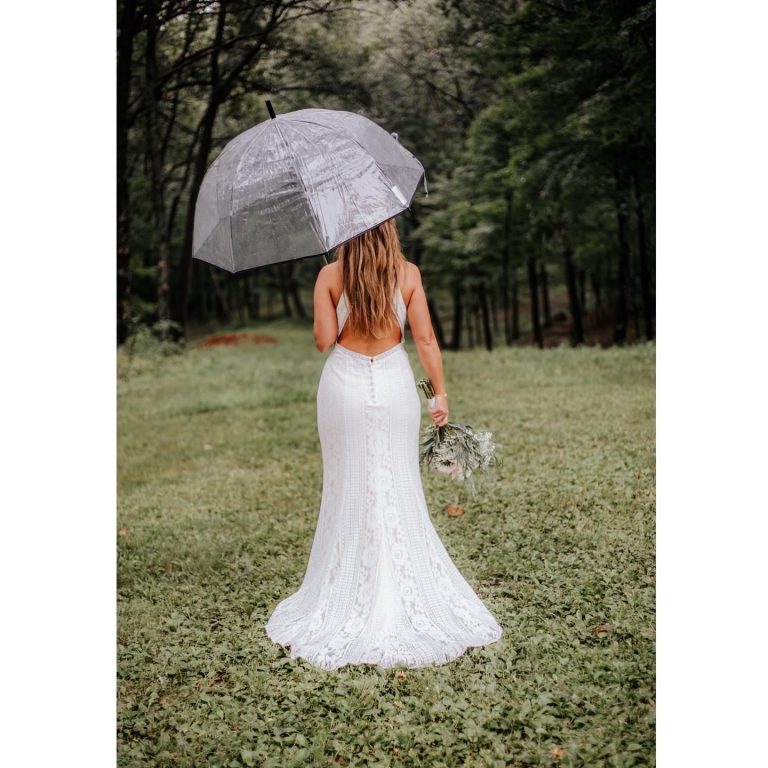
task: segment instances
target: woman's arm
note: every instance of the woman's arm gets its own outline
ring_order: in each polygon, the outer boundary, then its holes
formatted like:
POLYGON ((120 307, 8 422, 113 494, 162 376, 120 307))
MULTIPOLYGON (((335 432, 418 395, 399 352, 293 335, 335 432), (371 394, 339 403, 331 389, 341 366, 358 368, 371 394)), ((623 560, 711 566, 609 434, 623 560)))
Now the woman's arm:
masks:
POLYGON ((442 356, 433 329, 426 297, 423 287, 419 268, 415 264, 409 263, 411 274, 408 281, 415 286, 408 305, 408 319, 415 345, 424 370, 431 382, 436 394, 436 407, 429 410, 434 422, 440 427, 448 422, 448 410, 442 356))
POLYGON ((316 281, 313 294, 314 312, 313 333, 317 349, 322 352, 327 351, 335 342, 338 335, 338 321, 330 290, 332 270, 336 265, 332 263, 323 266, 319 272, 316 281))

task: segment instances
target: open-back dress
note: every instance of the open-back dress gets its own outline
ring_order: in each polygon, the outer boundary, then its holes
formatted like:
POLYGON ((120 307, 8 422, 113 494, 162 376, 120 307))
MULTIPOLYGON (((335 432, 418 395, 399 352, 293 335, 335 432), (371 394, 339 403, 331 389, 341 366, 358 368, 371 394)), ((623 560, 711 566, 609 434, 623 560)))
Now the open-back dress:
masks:
MULTIPOLYGON (((298 590, 281 601, 275 608, 265 627, 271 640, 290 649, 291 658, 299 657, 327 671, 349 664, 419 667, 453 660, 469 647, 490 644, 502 637, 502 628, 455 566, 432 524, 423 490, 418 456, 421 412, 420 396, 405 347, 406 306, 398 285, 393 297, 401 331, 400 343, 372 357, 335 344, 322 370, 317 393, 317 422, 323 462, 323 486, 319 516, 304 578, 298 590)), ((343 292, 336 308, 339 336, 349 313, 343 292)))

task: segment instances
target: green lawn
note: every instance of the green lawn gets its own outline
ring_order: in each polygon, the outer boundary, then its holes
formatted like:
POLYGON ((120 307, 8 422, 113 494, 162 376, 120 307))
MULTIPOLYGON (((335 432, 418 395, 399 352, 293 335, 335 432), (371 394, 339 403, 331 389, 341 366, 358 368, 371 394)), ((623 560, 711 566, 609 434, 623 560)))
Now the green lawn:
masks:
MULTIPOLYGON (((451 556, 504 628, 502 640, 442 666, 397 672, 367 665, 326 672, 294 659, 268 639, 262 628, 275 605, 299 586, 309 553, 321 495, 322 467, 315 417, 315 391, 325 356, 315 350, 310 329, 280 322, 247 329, 276 336, 278 344, 188 350, 177 357, 118 359, 118 765, 123 766, 500 766, 645 766, 654 764, 654 680, 655 348, 652 343, 623 349, 518 348, 443 353, 453 419, 493 430, 504 461, 496 476, 457 519, 444 514, 455 487, 445 478, 422 474, 432 519, 451 556)), ((424 374, 410 338, 406 345, 417 377, 424 374)), ((431 422, 424 407, 422 427, 431 422)))

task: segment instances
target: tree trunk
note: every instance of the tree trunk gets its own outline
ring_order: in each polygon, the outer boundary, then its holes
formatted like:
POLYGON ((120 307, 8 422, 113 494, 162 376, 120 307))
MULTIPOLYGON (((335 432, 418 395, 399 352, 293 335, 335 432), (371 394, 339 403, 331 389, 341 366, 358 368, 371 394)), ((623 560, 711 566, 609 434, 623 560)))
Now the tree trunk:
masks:
POLYGON ((307 319, 307 313, 301 299, 299 282, 296 276, 297 267, 295 262, 293 262, 289 273, 289 281, 290 293, 297 316, 302 319, 307 319))
POLYGON ((486 289, 484 285, 480 285, 477 291, 478 302, 481 315, 483 330, 485 345, 488 351, 492 351, 493 347, 493 340, 492 333, 486 289))
POLYGON ((582 268, 578 268, 577 270, 579 294, 580 307, 582 314, 582 318, 587 309, 587 275, 586 270, 582 268))
POLYGON ((117 246, 116 251, 117 264, 116 269, 116 299, 117 343, 122 344, 127 338, 131 321, 131 278, 129 241, 130 233, 130 201, 128 171, 128 140, 129 124, 128 107, 130 99, 131 75, 137 0, 123 0, 120 20, 117 53, 116 105, 117 112, 116 169, 117 246))
POLYGON ((179 296, 180 323, 186 333, 188 310, 188 302, 191 286, 191 270, 195 207, 197 195, 208 167, 208 159, 212 146, 213 130, 219 109, 229 96, 234 86, 245 70, 255 60, 265 43, 268 35, 278 23, 279 16, 284 9, 281 2, 276 0, 272 5, 269 19, 259 35, 256 43, 245 51, 240 58, 234 61, 226 75, 220 72, 220 55, 223 49, 222 45, 228 4, 219 2, 215 34, 211 49, 209 65, 211 78, 211 90, 205 110, 198 126, 199 140, 195 160, 194 171, 189 192, 184 229, 184 236, 181 254, 181 274, 179 296))
MULTIPOLYGON (((197 286, 196 290, 191 293, 189 304, 190 308, 189 315, 190 319, 195 318, 206 322, 210 316, 203 310, 203 298, 211 297, 212 293, 210 285, 200 279, 207 274, 206 267, 208 268, 208 273, 212 272, 211 266, 202 261, 194 261, 192 265, 193 274, 192 285, 197 286)), ((221 278, 220 272, 216 277, 221 278)), ((215 295, 214 298, 214 306, 215 304, 215 295)))
POLYGON ((230 309, 230 322, 234 328, 239 327, 238 310, 239 311, 236 279, 236 275, 232 274, 228 274, 223 278, 224 284, 224 292, 227 298, 227 303, 230 309))
MULTIPOLYGON (((199 130, 197 130, 189 141, 189 145, 187 150, 183 176, 178 186, 178 190, 172 197, 167 218, 166 237, 168 242, 172 242, 177 218, 184 193, 187 188, 190 176, 194 167, 194 159, 196 155, 199 136, 199 130)), ((175 319, 180 320, 182 313, 180 308, 181 290, 178 282, 171 294, 172 304, 171 314, 175 319)), ((204 290, 201 295, 210 294, 209 290, 204 290)), ((202 317, 208 317, 205 312, 202 317)), ((198 269, 198 274, 202 273, 198 269)))
POLYGON ((492 332, 497 335, 499 332, 498 311, 498 307, 497 303, 498 295, 495 290, 488 291, 488 299, 490 311, 492 332))
POLYGON ((283 313, 286 318, 292 318, 292 313, 290 303, 290 289, 289 287, 291 263, 281 263, 277 265, 279 285, 283 306, 283 313))
POLYGON ((453 322, 451 348, 455 351, 460 350, 461 336, 461 332, 463 320, 462 290, 460 282, 455 282, 453 289, 453 322))
POLYGON ((519 283, 516 272, 512 276, 511 294, 512 304, 511 331, 511 339, 516 342, 520 336, 520 317, 519 294, 519 283))
POLYGON ((543 350, 544 344, 543 334, 540 321, 536 263, 535 256, 529 254, 526 260, 527 264, 532 328, 533 336, 534 340, 539 348, 543 350))
POLYGON ((641 338, 642 334, 640 318, 640 309, 641 301, 638 300, 637 293, 637 287, 634 281, 632 281, 632 314, 635 336, 636 340, 641 338))
MULTIPOLYGON (((517 326, 517 307, 510 308, 510 276, 512 257, 512 212, 513 190, 509 189, 505 193, 506 204, 504 224, 504 241, 502 249, 501 278, 501 285, 502 307, 504 325, 505 341, 508 346, 520 335, 517 326)), ((513 289, 514 294, 513 303, 517 301, 516 280, 513 289)))
MULTIPOLYGON (((158 140, 159 133, 157 119, 156 85, 157 79, 156 41, 157 37, 157 0, 147 0, 145 59, 145 79, 144 88, 146 133, 145 131, 146 149, 149 165, 150 197, 152 205, 152 221, 151 242, 157 266, 156 282, 157 286, 157 316, 160 321, 170 320, 170 298, 169 251, 166 239, 166 221, 163 190, 162 165, 158 140)), ((160 337, 164 340, 169 337, 169 329, 163 324, 160 337)))
POLYGON ((211 312, 209 306, 209 296, 208 291, 200 291, 200 311, 201 317, 207 321, 210 316, 211 312))
POLYGON ((239 289, 239 297, 241 310, 242 326, 247 327, 250 322, 248 307, 248 292, 247 275, 241 275, 238 280, 239 289))
POLYGON ((474 306, 467 306, 465 313, 465 319, 467 330, 467 345, 468 349, 473 349, 475 345, 474 322, 473 324, 474 314, 474 306))
POLYGON ((591 272, 591 284, 593 296, 593 305, 596 316, 599 315, 600 311, 602 308, 602 296, 601 292, 602 288, 600 273, 600 265, 596 265, 591 272))
POLYGON ((637 222, 638 242, 640 269, 641 294, 646 338, 651 341, 654 337, 653 314, 651 295, 649 261, 647 249, 646 232, 643 198, 636 167, 633 172, 635 199, 635 210, 637 222))
POLYGON ((614 343, 620 345, 625 343, 628 323, 627 286, 629 271, 628 209, 626 198, 626 175, 622 169, 617 169, 615 177, 616 183, 615 205, 616 209, 618 236, 618 262, 615 304, 614 333, 614 343))
POLYGON ((209 265, 208 271, 211 277, 211 282, 213 286, 216 300, 216 310, 217 318, 221 323, 228 324, 230 321, 230 309, 226 293, 221 284, 222 279, 217 268, 209 265))
POLYGON ((239 329, 247 325, 247 318, 245 306, 245 302, 243 301, 242 276, 237 274, 232 274, 227 276, 227 281, 229 286, 230 304, 233 314, 233 321, 239 329))
POLYGON ((193 177, 189 193, 184 228, 184 235, 182 248, 178 306, 180 313, 179 321, 186 334, 188 320, 188 305, 191 286, 192 258, 192 250, 194 227, 194 218, 197 196, 208 166, 208 158, 212 144, 213 127, 218 109, 218 98, 214 92, 211 96, 203 118, 203 127, 196 156, 193 177))
POLYGON ((248 275, 248 305, 249 317, 254 321, 260 320, 260 299, 258 275, 255 272, 248 275))
POLYGON ((571 342, 573 346, 584 342, 583 326, 581 309, 578 292, 577 277, 576 268, 573 259, 572 247, 570 243, 566 243, 563 254, 564 260, 564 268, 566 279, 567 290, 569 298, 569 306, 572 319, 571 342))
MULTIPOLYGON (((420 268, 422 255, 422 244, 420 238, 412 238, 409 250, 411 262, 420 268)), ((420 221, 420 217, 413 208, 410 214, 411 227, 410 232, 418 228, 420 221)))
POLYGON ((546 260, 542 257, 540 261, 540 267, 539 274, 541 286, 542 303, 544 320, 543 321, 543 327, 548 329, 552 325, 549 290, 548 283, 548 273, 545 261, 546 260))

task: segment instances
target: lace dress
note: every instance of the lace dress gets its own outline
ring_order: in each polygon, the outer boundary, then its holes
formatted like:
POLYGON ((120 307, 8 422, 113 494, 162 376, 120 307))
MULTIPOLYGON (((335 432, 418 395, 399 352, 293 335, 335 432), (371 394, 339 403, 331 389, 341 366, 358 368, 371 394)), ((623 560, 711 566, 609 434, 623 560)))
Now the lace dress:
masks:
MULTIPOLYGON (((283 600, 275 608, 264 629, 272 641, 290 649, 291 658, 299 657, 327 671, 349 664, 418 667, 449 662, 470 647, 491 644, 502 636, 503 630, 455 566, 431 522, 423 490, 418 459, 421 403, 404 343, 406 307, 398 287, 393 298, 401 328, 401 342, 378 355, 366 356, 336 343, 323 368, 317 394, 317 422, 323 461, 323 486, 319 516, 304 578, 298 590, 283 600)), ((343 293, 337 307, 339 335, 349 313, 343 293)))

